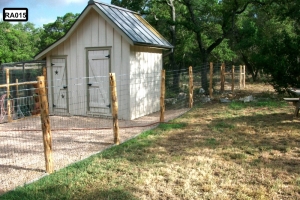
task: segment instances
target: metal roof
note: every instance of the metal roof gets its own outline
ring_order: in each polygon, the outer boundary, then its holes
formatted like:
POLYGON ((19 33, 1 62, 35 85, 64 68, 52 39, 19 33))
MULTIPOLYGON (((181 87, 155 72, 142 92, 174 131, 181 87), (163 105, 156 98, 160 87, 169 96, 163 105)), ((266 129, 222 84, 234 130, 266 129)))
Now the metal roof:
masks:
POLYGON ((159 33, 144 19, 138 13, 119 7, 98 2, 93 2, 112 22, 117 26, 132 40, 134 44, 139 45, 144 45, 158 47, 169 48, 173 48, 173 46, 159 33))

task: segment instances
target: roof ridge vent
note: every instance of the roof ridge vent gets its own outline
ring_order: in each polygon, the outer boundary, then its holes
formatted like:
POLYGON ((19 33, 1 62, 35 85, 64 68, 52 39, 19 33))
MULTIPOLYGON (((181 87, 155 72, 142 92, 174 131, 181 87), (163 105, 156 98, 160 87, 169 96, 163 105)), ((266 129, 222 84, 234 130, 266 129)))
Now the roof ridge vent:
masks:
POLYGON ((88 3, 88 5, 95 4, 95 1, 93 0, 89 0, 88 3))

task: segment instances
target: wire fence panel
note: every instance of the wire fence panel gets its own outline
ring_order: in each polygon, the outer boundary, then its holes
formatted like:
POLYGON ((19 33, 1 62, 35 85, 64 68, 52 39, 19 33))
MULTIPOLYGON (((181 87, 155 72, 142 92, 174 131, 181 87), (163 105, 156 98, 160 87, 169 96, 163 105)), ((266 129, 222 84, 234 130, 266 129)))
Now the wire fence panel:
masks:
MULTIPOLYGON (((43 175, 45 169, 44 164, 41 160, 44 160, 43 151, 43 144, 41 132, 41 123, 40 116, 32 114, 35 112, 34 107, 34 96, 27 96, 29 97, 9 98, 4 98, 4 102, 0 102, 1 111, 0 130, 0 183, 0 192, 24 183, 29 176, 31 181, 43 175), (7 104, 8 106, 8 100, 10 105, 10 113, 8 113, 7 104), (9 116, 12 120, 10 123, 9 116)), ((25 93, 22 89, 19 93, 25 93)), ((6 94, 2 94, 1 96, 6 96, 6 94)))
MULTIPOLYGON (((112 94, 112 88, 109 82, 110 78, 109 74, 100 76, 68 78, 58 70, 47 76, 53 79, 47 81, 45 90, 48 94, 46 99, 49 110, 49 121, 52 152, 54 170, 58 170, 70 164, 83 159, 104 149, 114 144, 114 137, 112 111, 112 94)), ((201 102, 205 103, 209 101, 208 89, 212 78, 212 87, 215 92, 220 91, 220 68, 214 67, 211 78, 210 65, 197 67, 192 70, 193 74, 189 74, 189 69, 171 70, 165 72, 165 99, 161 102, 162 89, 161 85, 162 77, 162 72, 157 70, 116 75, 116 92, 118 108, 118 131, 121 143, 145 131, 157 126, 160 122, 161 112, 161 106, 165 105, 164 121, 167 122, 183 114, 189 110, 190 86, 189 76, 193 76, 193 97, 194 103, 201 102)), ((40 90, 38 82, 34 84, 30 84, 23 87, 9 87, 11 97, 5 97, 1 103, 0 140, 0 194, 17 186, 38 178, 45 174, 45 160, 42 125, 41 120, 42 116, 40 90), (9 107, 12 112, 8 114, 9 107)), ((234 75, 234 84, 238 85, 238 75, 234 75)), ((225 83, 231 86, 229 78, 225 77, 225 83)), ((1 95, 6 94, 8 88, 4 88, 1 95)))
POLYGON ((187 111, 188 110, 189 94, 189 76, 188 69, 183 69, 181 70, 171 71, 167 71, 166 74, 166 89, 165 104, 166 112, 174 112, 174 115, 179 115, 187 111))

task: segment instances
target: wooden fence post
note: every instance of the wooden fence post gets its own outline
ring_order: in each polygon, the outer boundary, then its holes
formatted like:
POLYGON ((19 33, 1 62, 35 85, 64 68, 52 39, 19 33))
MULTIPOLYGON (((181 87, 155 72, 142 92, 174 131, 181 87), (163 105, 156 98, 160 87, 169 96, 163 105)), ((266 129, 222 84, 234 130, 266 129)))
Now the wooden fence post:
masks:
POLYGON ((212 98, 212 94, 213 80, 213 64, 214 63, 210 62, 210 79, 209 88, 209 92, 210 98, 212 98))
POLYGON ((221 92, 224 92, 225 86, 225 63, 222 63, 221 68, 221 92))
POLYGON ((164 103, 165 97, 165 70, 162 70, 161 73, 161 89, 160 104, 160 122, 164 122, 164 118, 165 106, 165 101, 164 103))
POLYGON ((19 99, 19 90, 18 79, 16 79, 16 98, 19 99))
POLYGON ((114 144, 118 145, 119 144, 120 144, 119 130, 118 119, 118 110, 117 93, 117 88, 116 84, 115 73, 109 73, 109 77, 111 90, 112 110, 113 124, 114 140, 114 144))
POLYGON ((246 68, 244 64, 243 69, 243 88, 245 88, 245 82, 246 68))
POLYGON ((47 68, 45 67, 41 68, 43 69, 43 75, 45 79, 45 84, 46 94, 47 99, 48 97, 48 87, 47 74, 47 68))
POLYGON ((232 77, 232 80, 231 91, 234 92, 234 84, 235 80, 234 73, 235 67, 233 64, 232 68, 232 72, 231 70, 232 74, 231 73, 232 77))
POLYGON ((37 79, 38 83, 39 95, 41 114, 41 122, 43 135, 44 153, 45 158, 46 172, 48 173, 52 173, 53 171, 52 149, 52 138, 50 122, 49 115, 48 104, 46 95, 45 84, 45 80, 43 76, 38 76, 37 79))
POLYGON ((245 88, 245 73, 246 75, 245 65, 240 65, 240 88, 243 88, 241 87, 245 88))
POLYGON ((239 79, 239 86, 241 90, 242 84, 242 74, 243 68, 242 70, 242 65, 240 65, 239 79))
POLYGON ((11 98, 10 91, 10 87, 9 83, 10 85, 9 69, 6 69, 6 80, 7 88, 6 86, 7 90, 6 94, 7 96, 6 95, 7 99, 7 116, 8 122, 11 122, 12 121, 11 112, 12 112, 11 107, 11 103, 10 96, 11 98))
POLYGON ((194 88, 193 81, 193 75, 192 66, 190 66, 189 69, 189 108, 192 108, 193 106, 193 92, 194 88))

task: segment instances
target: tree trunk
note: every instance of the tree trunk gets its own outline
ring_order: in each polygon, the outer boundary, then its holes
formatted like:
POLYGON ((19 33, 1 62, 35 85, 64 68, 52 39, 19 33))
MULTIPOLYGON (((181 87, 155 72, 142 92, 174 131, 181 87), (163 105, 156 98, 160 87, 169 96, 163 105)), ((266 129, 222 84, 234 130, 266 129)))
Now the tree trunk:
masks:
MULTIPOLYGON (((174 47, 173 51, 170 55, 169 57, 172 70, 174 70, 173 77, 173 88, 176 93, 177 91, 178 93, 179 89, 180 67, 179 65, 176 65, 175 55, 176 37, 176 30, 175 25, 172 25, 171 27, 170 25, 171 43, 174 47)), ((167 3, 170 7, 170 13, 172 17, 172 20, 175 24, 176 18, 176 12, 174 2, 174 0, 168 0, 167 3)))
POLYGON ((242 54, 242 59, 244 62, 247 68, 248 73, 250 73, 252 78, 253 82, 256 82, 257 74, 258 71, 256 70, 254 70, 253 66, 250 64, 246 55, 242 53, 241 56, 242 54))
POLYGON ((209 94, 209 85, 207 76, 208 72, 208 65, 209 67, 208 62, 208 57, 207 53, 203 53, 202 56, 203 56, 202 60, 201 73, 201 83, 202 87, 205 91, 205 94, 209 94))

